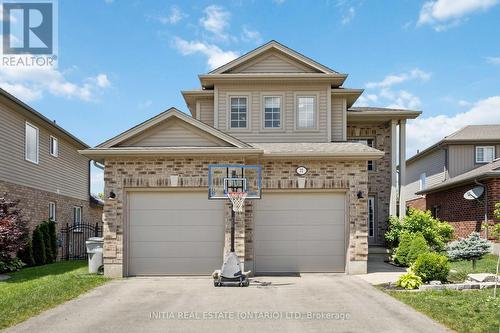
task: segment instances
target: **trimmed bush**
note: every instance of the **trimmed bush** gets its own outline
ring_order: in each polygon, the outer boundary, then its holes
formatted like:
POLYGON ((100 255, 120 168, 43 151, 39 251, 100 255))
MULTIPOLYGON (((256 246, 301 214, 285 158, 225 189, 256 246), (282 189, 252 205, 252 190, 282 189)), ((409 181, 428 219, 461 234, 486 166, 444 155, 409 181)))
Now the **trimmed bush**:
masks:
POLYGON ((46 256, 45 247, 44 236, 40 226, 38 226, 34 229, 33 234, 32 240, 33 250, 33 256, 35 264, 36 265, 44 265, 46 262, 46 256))
POLYGON ((54 221, 50 220, 47 222, 50 240, 50 246, 53 257, 53 261, 56 261, 58 253, 57 237, 56 228, 56 224, 54 221))
POLYGON ((446 281, 450 270, 450 266, 447 257, 433 252, 428 252, 420 255, 412 266, 412 270, 414 273, 422 278, 422 281, 427 282, 434 280, 438 280, 442 282, 446 281))
POLYGON ((33 249, 32 242, 30 239, 25 246, 23 250, 19 251, 17 255, 20 260, 27 266, 33 266, 35 265, 35 261, 33 255, 33 249))
POLYGON ((421 277, 417 275, 409 269, 408 269, 406 274, 403 275, 396 281, 396 285, 405 289, 412 290, 410 289, 415 289, 422 285, 422 281, 421 277))
POLYGON ((389 229, 385 236, 388 245, 392 247, 398 246, 402 236, 405 233, 415 234, 421 232, 427 243, 430 248, 435 251, 442 251, 446 243, 452 239, 453 232, 453 228, 449 223, 441 221, 432 217, 430 211, 421 211, 416 209, 410 208, 407 215, 401 220, 400 220, 395 217, 391 217, 389 221, 389 229))
POLYGON ((413 237, 410 244, 409 249, 409 251, 406 258, 406 262, 409 266, 415 262, 419 255, 429 252, 429 248, 425 239, 421 233, 416 233, 413 237))
POLYGON ((0 260, 0 273, 3 273, 16 271, 22 268, 23 264, 19 258, 15 257, 13 258, 0 260))
POLYGON ((476 261, 489 252, 491 247, 491 243, 485 239, 481 238, 479 232, 473 232, 466 238, 462 238, 456 241, 449 243, 446 248, 448 256, 452 260, 471 260, 472 262, 473 269, 477 268, 476 267, 476 261))
POLYGON ((49 228, 47 222, 43 222, 43 223, 39 225, 40 229, 43 234, 44 243, 45 249, 45 253, 46 259, 45 264, 49 264, 53 262, 53 255, 50 240, 50 235, 49 228))
POLYGON ((413 239, 413 236, 410 234, 405 232, 401 236, 401 240, 398 247, 397 248, 394 257, 394 262, 400 265, 408 266, 407 265, 407 257, 409 253, 410 249, 410 246, 413 239))

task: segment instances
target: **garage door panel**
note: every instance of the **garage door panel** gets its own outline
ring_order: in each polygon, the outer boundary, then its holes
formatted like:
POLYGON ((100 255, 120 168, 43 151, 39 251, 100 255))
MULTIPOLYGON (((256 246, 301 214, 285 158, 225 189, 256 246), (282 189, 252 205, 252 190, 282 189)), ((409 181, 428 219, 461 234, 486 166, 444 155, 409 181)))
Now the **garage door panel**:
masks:
POLYGON ((342 253, 345 249, 344 240, 332 241, 297 241, 293 242, 289 241, 257 241, 255 244, 255 255, 259 256, 282 255, 329 255, 333 253, 342 253))
POLYGON ((220 267, 221 263, 221 257, 201 258, 191 257, 193 258, 148 258, 132 259, 130 262, 130 267, 129 271, 130 275, 172 275, 207 274, 206 267, 211 267, 213 272, 214 268, 220 267))
POLYGON ((211 257, 218 253, 218 258, 221 259, 223 252, 221 249, 224 243, 220 242, 167 242, 156 242, 148 241, 141 244, 133 244, 136 246, 131 246, 130 254, 129 255, 131 259, 156 257, 159 258, 170 258, 211 257))
POLYGON ((207 239, 207 234, 210 240, 219 241, 224 239, 223 229, 219 226, 163 226, 156 225, 152 226, 130 226, 130 242, 143 242, 150 241, 154 242, 163 241, 203 241, 207 239))
POLYGON ((220 218, 224 218, 221 212, 208 209, 186 210, 175 209, 177 210, 158 209, 156 210, 130 210, 130 226, 151 226, 155 225, 172 226, 192 225, 197 226, 211 225, 220 226, 220 218))
POLYGON ((305 240, 333 240, 331 241, 342 240, 346 237, 344 233, 337 225, 289 226, 284 227, 282 226, 278 226, 260 225, 254 233, 256 240, 286 240, 290 241, 305 240))
POLYGON ((255 224, 258 225, 304 225, 305 222, 309 225, 326 224, 331 224, 344 225, 344 210, 334 210, 330 209, 314 210, 302 210, 291 212, 291 210, 276 210, 260 211, 260 209, 255 212, 255 224))
POLYGON ((208 195, 203 192, 183 192, 131 192, 130 197, 130 209, 132 210, 136 209, 140 210, 171 209, 179 209, 183 210, 196 209, 199 202, 204 208, 215 209, 220 206, 220 201, 212 200, 208 200, 208 195))
POLYGON ((344 270, 345 260, 343 255, 335 256, 328 255, 330 256, 305 256, 304 260, 298 261, 296 260, 296 256, 259 256, 259 272, 283 273, 300 272, 325 272, 325 267, 330 267, 329 272, 343 272, 344 270))
POLYGON ((345 200, 344 202, 345 195, 342 193, 303 193, 303 195, 290 193, 264 193, 268 196, 272 196, 272 200, 266 200, 265 196, 261 197, 264 199, 258 201, 260 211, 272 210, 270 211, 279 210, 289 210, 332 209, 338 209, 342 210, 345 209, 345 200))

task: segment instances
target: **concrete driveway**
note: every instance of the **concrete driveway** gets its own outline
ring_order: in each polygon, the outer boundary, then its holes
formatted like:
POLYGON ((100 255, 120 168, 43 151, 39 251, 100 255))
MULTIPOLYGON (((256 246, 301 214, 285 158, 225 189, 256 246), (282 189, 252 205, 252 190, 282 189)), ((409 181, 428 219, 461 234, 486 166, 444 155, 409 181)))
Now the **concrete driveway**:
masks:
POLYGON ((447 332, 444 327, 379 291, 358 277, 332 274, 306 274, 299 277, 256 277, 249 288, 214 288, 210 278, 200 277, 178 277, 134 278, 115 280, 76 299, 44 313, 8 330, 10 332, 161 332, 172 331, 195 332, 270 332, 330 332, 334 331, 351 332, 447 332), (255 281, 267 282, 272 284, 264 286, 255 281))

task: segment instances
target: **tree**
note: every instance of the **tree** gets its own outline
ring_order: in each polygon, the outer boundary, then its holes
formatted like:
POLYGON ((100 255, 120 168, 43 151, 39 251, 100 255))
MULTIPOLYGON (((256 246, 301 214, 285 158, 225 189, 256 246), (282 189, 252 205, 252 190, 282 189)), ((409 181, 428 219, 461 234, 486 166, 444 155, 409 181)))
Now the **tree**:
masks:
POLYGON ((43 235, 43 242, 45 250, 45 263, 48 264, 53 263, 53 256, 50 238, 49 228, 47 222, 44 222, 38 226, 43 235))
POLYGON ((8 199, 5 193, 0 199, 0 260, 7 261, 14 259, 18 251, 22 250, 27 245, 28 236, 27 221, 23 218, 21 210, 18 207, 18 201, 8 199))
POLYGON ((481 238, 479 232, 473 232, 466 238, 462 238, 456 241, 449 243, 446 248, 448 256, 451 260, 472 260, 472 264, 474 271, 476 268, 476 261, 489 252, 491 245, 491 243, 485 239, 481 238))
POLYGON ((53 257, 53 261, 56 261, 58 253, 57 237, 56 230, 56 224, 53 220, 49 220, 47 223, 48 227, 50 241, 50 245, 51 251, 53 257))
POLYGON ((34 229, 32 238, 33 250, 33 254, 35 265, 44 265, 46 262, 46 258, 45 245, 43 233, 39 225, 34 229))

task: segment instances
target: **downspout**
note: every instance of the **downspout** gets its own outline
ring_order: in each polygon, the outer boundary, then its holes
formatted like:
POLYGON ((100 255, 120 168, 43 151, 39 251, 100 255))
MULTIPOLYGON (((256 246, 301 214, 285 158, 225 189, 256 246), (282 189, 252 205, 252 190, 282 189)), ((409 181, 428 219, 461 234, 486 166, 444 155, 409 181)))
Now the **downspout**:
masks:
POLYGON ((485 239, 488 240, 488 192, 487 187, 486 185, 481 183, 476 179, 473 181, 478 185, 483 187, 484 189, 484 215, 485 235, 485 239))

